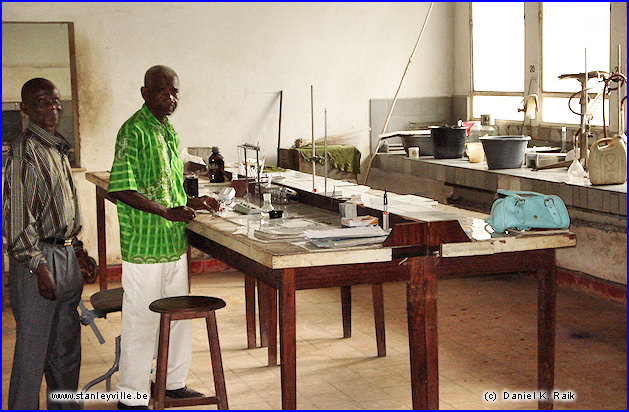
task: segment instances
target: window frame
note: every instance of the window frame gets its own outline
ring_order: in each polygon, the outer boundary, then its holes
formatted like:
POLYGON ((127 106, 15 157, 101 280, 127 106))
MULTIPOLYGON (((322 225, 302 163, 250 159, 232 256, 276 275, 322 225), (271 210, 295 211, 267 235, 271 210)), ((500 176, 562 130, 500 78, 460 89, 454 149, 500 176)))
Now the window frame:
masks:
MULTIPOLYGON (((537 94, 539 107, 538 116, 534 119, 525 121, 532 127, 555 127, 566 126, 562 123, 548 122, 543 120, 543 104, 544 98, 569 98, 575 92, 559 92, 543 91, 543 51, 542 47, 543 25, 543 2, 524 2, 524 21, 525 39, 523 51, 525 55, 524 62, 525 66, 523 92, 477 91, 474 88, 474 41, 473 28, 474 20, 472 2, 469 2, 468 10, 469 16, 469 39, 470 57, 469 64, 470 68, 469 97, 469 119, 479 120, 474 116, 474 96, 498 96, 502 97, 511 96, 524 97, 524 94, 537 94), (528 18, 534 10, 535 19, 528 18), (529 84, 532 78, 536 79, 531 85, 529 93, 529 84)), ((614 106, 609 96, 605 96, 605 101, 609 106, 606 117, 608 129, 614 126, 611 120, 614 116, 618 116, 618 110, 614 106)), ((610 25, 610 56, 614 47, 612 43, 612 27, 613 21, 612 14, 612 4, 610 1, 610 17, 612 21, 610 25)), ((521 120, 495 119, 499 122, 514 124, 522 124, 524 120, 524 114, 521 120)), ((614 72, 612 61, 610 57, 610 71, 614 72)), ((603 125, 593 125, 592 127, 602 129, 603 125)), ((570 125, 578 126, 578 120, 570 125)))
MULTIPOLYGON (((480 118, 473 118, 474 108, 474 96, 480 96, 517 97, 523 97, 523 92, 489 91, 476 91, 474 88, 474 42, 473 27, 474 23, 473 12, 473 2, 469 2, 469 32, 470 62, 470 118, 477 119, 480 118)), ((526 52, 526 2, 522 2, 524 3, 523 9, 524 13, 522 17, 525 22, 525 43, 524 47, 526 52)), ((526 56, 525 58, 525 65, 526 63, 526 56)), ((525 72, 525 78, 526 76, 526 70, 525 72)), ((522 90, 526 90, 526 86, 525 88, 522 90)), ((512 121, 511 119, 506 121, 512 121)))

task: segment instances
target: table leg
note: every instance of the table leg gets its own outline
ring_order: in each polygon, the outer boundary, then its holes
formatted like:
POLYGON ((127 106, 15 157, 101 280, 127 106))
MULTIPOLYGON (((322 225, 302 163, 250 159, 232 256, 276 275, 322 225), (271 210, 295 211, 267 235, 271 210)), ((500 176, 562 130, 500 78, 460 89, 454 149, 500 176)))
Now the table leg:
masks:
POLYGON ((260 333, 260 337, 261 347, 268 347, 268 343, 270 315, 270 304, 269 300, 270 298, 269 294, 271 293, 268 287, 260 281, 256 281, 257 288, 258 292, 258 310, 260 333))
POLYGON ((385 327, 384 320, 383 293, 383 284, 374 284, 372 287, 372 296, 374 316, 375 331, 377 344, 377 351, 378 357, 386 357, 385 327))
POLYGON ((351 338, 351 286, 341 286, 341 305, 342 313, 343 335, 344 338, 351 338))
POLYGON ((98 274, 100 287, 100 291, 103 291, 107 289, 107 264, 106 241, 105 212, 105 205, 104 203, 105 199, 102 193, 99 192, 103 190, 97 187, 96 190, 96 207, 97 229, 98 262, 98 274))
POLYGON ((192 256, 191 247, 189 244, 186 251, 186 254, 188 283, 188 294, 190 294, 191 288, 191 262, 192 256))
POLYGON ((266 320, 267 342, 268 366, 276 366, 277 364, 277 293, 276 289, 259 281, 258 288, 264 290, 265 303, 264 304, 266 308, 266 320))
POLYGON ((296 409, 296 335, 295 286, 295 269, 282 269, 282 280, 279 292, 280 294, 280 341, 281 375, 282 409, 296 409))
POLYGON ((437 320, 437 277, 435 271, 436 258, 432 257, 423 258, 419 257, 409 258, 409 280, 407 284, 407 307, 409 338, 409 349, 412 399, 413 409, 439 409, 439 403, 437 320))
POLYGON ((247 346, 249 349, 256 348, 256 333, 255 310, 255 288, 256 280, 252 276, 244 275, 245 291, 246 326, 247 334, 247 346))
POLYGON ((553 409, 552 393, 554 386, 555 337, 556 305, 556 287, 557 289, 556 277, 555 250, 548 250, 548 263, 542 268, 537 271, 538 285, 538 388, 540 392, 546 392, 549 399, 544 400, 540 399, 538 403, 538 409, 553 409))

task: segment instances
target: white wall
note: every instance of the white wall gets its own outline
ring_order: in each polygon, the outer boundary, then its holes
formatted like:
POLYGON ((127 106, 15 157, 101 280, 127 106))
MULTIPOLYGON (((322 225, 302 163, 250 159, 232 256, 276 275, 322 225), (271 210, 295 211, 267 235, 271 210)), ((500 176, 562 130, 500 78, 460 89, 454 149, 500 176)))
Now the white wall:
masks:
MULTIPOLYGON (((315 136, 323 136, 323 108, 328 110, 328 135, 356 131, 360 139, 356 143, 365 160, 368 155, 369 98, 393 98, 430 3, 23 3, 2 3, 3 21, 73 21, 75 28, 82 166, 89 171, 109 170, 112 162, 115 137, 119 127, 142 103, 139 90, 145 70, 155 64, 166 64, 179 73, 181 90, 179 108, 172 118, 184 146, 219 146, 228 163, 237 160, 236 144, 259 142, 266 152, 269 163, 275 163, 278 128, 278 92, 283 89, 282 147, 290 147, 296 138, 310 137, 310 84, 314 85, 315 136)), ((451 96, 453 92, 453 3, 436 3, 422 40, 399 97, 451 96)), ((85 224, 82 237, 91 255, 96 256, 94 187, 80 173, 77 178, 85 224)), ((114 206, 107 205, 109 262, 119 261, 117 220, 114 206)))

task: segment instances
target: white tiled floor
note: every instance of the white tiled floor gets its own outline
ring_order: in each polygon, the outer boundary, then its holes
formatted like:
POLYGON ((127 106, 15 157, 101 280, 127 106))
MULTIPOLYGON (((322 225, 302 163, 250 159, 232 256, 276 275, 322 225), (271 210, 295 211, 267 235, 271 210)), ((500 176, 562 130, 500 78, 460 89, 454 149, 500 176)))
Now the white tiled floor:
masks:
MULTIPOLYGON (((494 277, 439 280, 438 318, 439 322, 440 409, 536 409, 536 401, 486 403, 483 399, 483 392, 510 390, 532 391, 536 390, 536 280, 522 276, 507 275, 494 277)), ((404 283, 384 284, 385 300, 387 356, 379 359, 376 355, 370 286, 353 287, 352 338, 342 339, 339 288, 297 291, 297 375, 298 409, 411 409, 411 402, 404 283)), ((576 400, 572 402, 555 402, 555 409, 626 409, 626 311, 624 306, 559 288, 557 312, 556 379, 555 389, 575 392, 576 400)), ((239 272, 223 272, 192 277, 192 294, 222 297, 228 304, 217 315, 230 409, 277 409, 281 408, 279 367, 266 367, 266 348, 246 349, 243 277, 239 272)), ((106 340, 101 346, 89 326, 83 328, 83 357, 80 386, 105 372, 113 362, 115 337, 119 334, 120 312, 96 321, 106 340)), ((190 387, 208 393, 214 392, 204 321, 193 319, 193 361, 187 382, 190 387)), ((8 308, 3 314, 3 408, 6 404, 15 333, 12 313, 8 308)), ((114 409, 116 404, 87 402, 86 409, 114 409)), ((86 285, 83 294, 85 302, 98 290, 98 285, 86 285)), ((105 391, 105 386, 102 382, 91 390, 105 391)), ((113 375, 113 384, 117 383, 117 374, 113 375)))

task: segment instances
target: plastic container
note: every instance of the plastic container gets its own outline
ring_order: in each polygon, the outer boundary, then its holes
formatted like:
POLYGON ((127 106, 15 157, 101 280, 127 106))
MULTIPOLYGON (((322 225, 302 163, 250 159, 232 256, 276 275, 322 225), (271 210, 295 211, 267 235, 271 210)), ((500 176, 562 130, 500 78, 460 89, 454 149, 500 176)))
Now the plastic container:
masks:
POLYGON ((479 138, 483 145, 483 149, 486 157, 487 163, 489 169, 505 169, 520 168, 524 162, 525 158, 525 153, 528 142, 531 140, 530 136, 483 136, 479 138))
POLYGON ((434 126, 430 127, 432 140, 433 156, 438 159, 451 159, 463 157, 465 150, 465 146, 467 131, 467 127, 434 126))
POLYGON ((470 129, 467 141, 469 142, 467 143, 471 143, 480 142, 479 138, 481 135, 482 127, 480 123, 481 122, 474 122, 470 129))
POLYGON ((225 181, 224 164, 224 160, 223 156, 219 152, 219 147, 214 146, 216 147, 212 147, 212 155, 208 159, 208 172, 210 179, 210 183, 220 183, 225 181))
POLYGON ((619 136, 617 135, 611 138, 604 138, 597 141, 591 146, 589 156, 587 162, 590 182, 594 185, 603 185, 620 184, 624 183, 626 179, 627 153, 625 145, 619 136))

